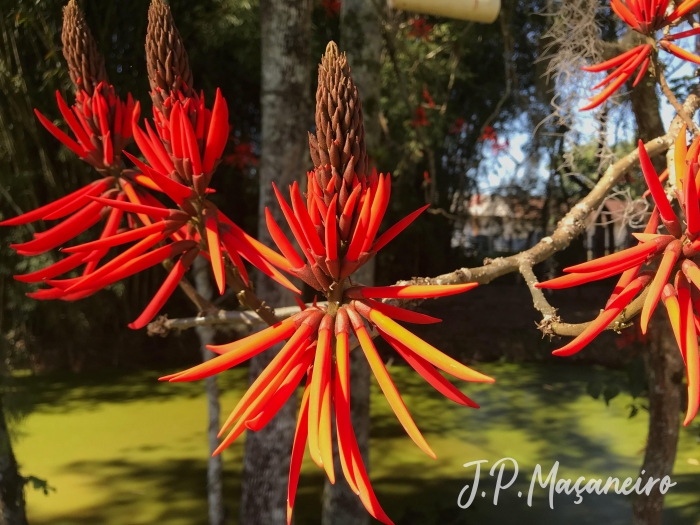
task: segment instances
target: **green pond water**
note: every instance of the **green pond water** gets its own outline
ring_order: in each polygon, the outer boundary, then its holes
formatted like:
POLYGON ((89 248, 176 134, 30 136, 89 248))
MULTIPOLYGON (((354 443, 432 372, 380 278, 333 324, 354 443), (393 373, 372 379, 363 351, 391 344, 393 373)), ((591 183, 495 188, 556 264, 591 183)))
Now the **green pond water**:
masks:
MULTIPOLYGON (((531 507, 526 501, 534 467, 539 463, 545 475, 559 460, 559 478, 636 478, 643 458, 648 417, 643 409, 636 418, 628 418, 631 397, 619 395, 608 405, 585 394, 590 381, 614 381, 621 378, 616 372, 563 365, 487 364, 475 367, 497 378, 496 385, 458 385, 483 407, 478 410, 463 408, 438 395, 413 371, 403 366, 388 367, 412 415, 439 458, 435 461, 421 453, 404 432, 375 383, 372 392, 371 476, 381 504, 397 524, 592 524, 621 525, 631 523, 631 496, 585 494, 579 505, 574 495, 556 495, 553 509, 549 508, 548 489, 535 488, 531 507), (505 457, 515 458, 520 466, 517 481, 499 494, 498 505, 493 504, 495 480, 488 472, 495 461, 505 457), (485 459, 478 492, 470 508, 461 509, 456 502, 463 487, 473 482, 474 468, 463 468, 464 463, 485 459)), ((202 383, 170 384, 155 381, 163 372, 14 378, 7 399, 16 418, 11 424, 15 449, 23 474, 47 480, 51 488, 48 494, 29 488, 27 493, 29 520, 34 525, 139 524, 186 525, 206 524, 206 407, 202 383)), ((666 499, 664 524, 700 525, 700 446, 697 427, 683 429, 671 488, 666 499)), ((322 474, 306 455, 295 512, 297 525, 320 525, 322 474)), ((232 524, 237 522, 243 440, 224 452, 226 498, 232 524)), ((223 414, 231 410, 245 388, 247 369, 239 369, 221 375, 223 414)), ((510 480, 513 470, 509 461, 502 482, 510 480)))

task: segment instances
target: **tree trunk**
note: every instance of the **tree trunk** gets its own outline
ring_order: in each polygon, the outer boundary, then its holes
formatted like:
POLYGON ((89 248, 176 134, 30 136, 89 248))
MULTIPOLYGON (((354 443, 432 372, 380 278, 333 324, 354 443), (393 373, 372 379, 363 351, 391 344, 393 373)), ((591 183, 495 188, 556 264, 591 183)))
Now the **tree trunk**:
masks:
POLYGON ((2 507, 0 514, 0 525, 27 525, 25 510, 24 490, 25 480, 21 477, 13 451, 4 413, 4 408, 1 395, 0 398, 0 503, 2 507))
MULTIPOLYGON (((341 5, 341 18, 340 22, 341 36, 340 48, 347 53, 349 64, 362 101, 366 139, 371 165, 380 139, 380 129, 379 116, 381 89, 380 75, 382 42, 382 17, 384 3, 376 0, 344 0, 341 5)), ((362 352, 357 348, 350 354, 351 370, 351 418, 363 460, 369 471, 370 389, 370 373, 369 366, 362 352)), ((342 476, 337 476, 335 486, 325 480, 322 525, 369 525, 370 519, 360 500, 352 491, 342 476)), ((374 285, 375 259, 373 259, 352 276, 353 280, 366 285, 374 285)), ((336 447, 334 452, 335 472, 342 472, 336 447)))
MULTIPOLYGON (((655 317, 651 343, 645 356, 645 361, 649 395, 649 431, 643 466, 644 474, 639 474, 644 484, 650 476, 658 479, 671 474, 676 454, 679 433, 681 404, 680 382, 683 376, 683 364, 666 316, 660 313, 655 317)), ((639 139, 647 141, 666 133, 659 110, 659 100, 653 78, 648 74, 631 93, 632 108, 637 122, 639 139)), ((650 495, 637 496, 633 505, 634 525, 660 525, 664 499, 664 495, 657 490, 652 490, 650 495)), ((666 159, 661 155, 653 162, 659 173, 665 168, 666 159)))
MULTIPOLYGON (((220 422, 220 407, 217 375, 205 378, 205 387, 208 409, 208 419, 207 432, 210 454, 208 458, 207 475, 207 485, 209 525, 224 525, 226 521, 226 512, 223 495, 223 459, 221 454, 215 457, 210 456, 219 445, 218 433, 220 422)), ((209 263, 202 257, 198 257, 193 264, 195 286, 200 295, 210 301, 214 294, 213 288, 209 276, 209 263)), ((204 362, 218 355, 206 348, 207 345, 214 343, 216 331, 212 326, 197 326, 196 330, 200 343, 202 358, 204 362)))
MULTIPOLYGON (((641 477, 643 488, 649 478, 661 479, 671 475, 676 456, 680 424, 679 417, 682 407, 681 385, 684 374, 683 362, 667 319, 661 315, 657 315, 651 331, 651 339, 645 358, 649 396, 649 430, 641 477)), ((664 500, 664 496, 658 489, 658 483, 649 495, 637 496, 633 505, 634 525, 660 525, 664 500)))
MULTIPOLYGON (((260 188, 258 238, 266 244, 272 245, 265 221, 264 208, 268 206, 280 226, 286 224, 271 189, 271 182, 276 182, 283 192, 292 181, 301 179, 308 153, 307 133, 311 122, 307 104, 310 99, 310 45, 312 0, 301 0, 292 3, 285 0, 260 0, 262 38, 262 86, 261 91, 262 127, 262 145, 260 167, 260 188)), ((246 431, 240 525, 286 525, 286 500, 289 464, 296 421, 297 398, 293 395, 271 422, 262 430, 256 433, 246 431)), ((265 276, 257 275, 257 294, 271 306, 285 306, 294 304, 292 294, 265 276)), ((250 382, 254 380, 279 350, 277 346, 253 358, 250 367, 250 382)))

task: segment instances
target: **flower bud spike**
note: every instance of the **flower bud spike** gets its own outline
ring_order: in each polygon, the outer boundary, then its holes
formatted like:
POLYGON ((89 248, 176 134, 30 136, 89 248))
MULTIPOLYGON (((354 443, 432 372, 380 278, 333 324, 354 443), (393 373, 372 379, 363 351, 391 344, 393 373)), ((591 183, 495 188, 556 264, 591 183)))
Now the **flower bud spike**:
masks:
POLYGON ((664 286, 667 282, 676 263, 681 253, 681 241, 675 240, 667 246, 665 250, 654 279, 651 284, 641 312, 640 321, 641 330, 643 334, 647 333, 648 324, 661 296, 662 291, 664 286))

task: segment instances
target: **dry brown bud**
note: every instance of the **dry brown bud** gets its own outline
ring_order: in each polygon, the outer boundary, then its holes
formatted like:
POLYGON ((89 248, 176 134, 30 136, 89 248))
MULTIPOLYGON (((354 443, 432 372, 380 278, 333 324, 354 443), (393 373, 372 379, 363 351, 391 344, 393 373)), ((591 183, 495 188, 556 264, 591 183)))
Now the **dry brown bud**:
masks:
POLYGON ((192 88, 193 80, 186 51, 181 37, 173 18, 170 7, 161 0, 152 0, 149 10, 146 43, 147 70, 151 91, 151 96, 158 109, 162 109, 163 100, 169 96, 172 91, 182 91, 185 96, 191 96, 195 93, 192 88))
POLYGON ((63 10, 63 22, 62 35, 63 53, 68 65, 71 79, 78 89, 85 90, 91 97, 99 82, 108 82, 104 61, 97 48, 96 43, 85 21, 84 15, 78 6, 76 0, 70 0, 63 10))
POLYGON ((335 42, 329 42, 318 70, 318 84, 316 96, 316 136, 314 141, 310 136, 311 157, 317 170, 329 164, 335 173, 348 176, 351 180, 345 180, 346 184, 351 184, 353 170, 361 180, 367 173, 368 169, 368 160, 366 152, 362 107, 358 91, 353 81, 345 53, 340 53, 335 42))

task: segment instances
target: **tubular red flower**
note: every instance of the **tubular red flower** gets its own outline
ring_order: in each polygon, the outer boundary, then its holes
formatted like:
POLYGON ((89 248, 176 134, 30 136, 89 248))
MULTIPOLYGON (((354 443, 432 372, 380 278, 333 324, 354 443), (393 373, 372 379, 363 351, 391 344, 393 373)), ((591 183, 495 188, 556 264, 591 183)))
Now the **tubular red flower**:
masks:
POLYGON ((464 283, 466 284, 446 285, 412 285, 377 287, 358 287, 350 288, 345 292, 346 296, 354 299, 369 298, 413 299, 418 298, 428 298, 443 297, 463 293, 477 287, 479 283, 464 283))
POLYGON ((634 280, 603 312, 584 329, 582 333, 569 343, 560 349, 553 351, 553 355, 562 356, 569 356, 578 352, 589 343, 613 321, 651 279, 650 275, 642 275, 634 280))
POLYGON ((384 332, 381 332, 382 337, 405 359, 407 363, 427 381, 432 386, 439 392, 449 399, 461 405, 479 409, 479 405, 470 399, 465 395, 436 370, 430 363, 413 352, 407 347, 384 332))
POLYGON ((139 317, 133 322, 128 325, 130 329, 140 329, 147 325, 164 305, 182 279, 185 273, 198 253, 198 249, 194 248, 178 260, 157 292, 139 317))
POLYGON ((39 255, 44 253, 57 247, 80 234, 98 222, 104 207, 100 202, 92 202, 76 213, 64 221, 43 233, 40 237, 28 242, 20 244, 13 244, 9 246, 22 255, 39 255))
POLYGON ((31 223, 43 218, 77 200, 86 194, 92 192, 97 185, 104 181, 108 186, 114 183, 114 177, 106 177, 108 178, 93 182, 67 195, 41 207, 13 218, 0 222, 0 226, 13 226, 31 223))
POLYGON ((668 280, 675 264, 680 256, 682 247, 680 240, 675 240, 666 247, 660 264, 653 281, 650 286, 648 293, 643 306, 640 318, 640 325, 642 333, 646 334, 649 321, 659 301, 664 286, 668 280))
POLYGON ((436 367, 460 379, 467 381, 476 382, 493 383, 494 379, 469 368, 441 352, 416 336, 379 311, 371 309, 369 313, 369 320, 376 324, 381 330, 403 344, 414 352, 436 367))
POLYGON ((680 333, 684 343, 686 366, 688 399, 686 415, 683 425, 687 426, 694 419, 700 406, 700 355, 698 349, 698 339, 695 324, 695 319, 691 299, 690 285, 684 275, 680 273, 678 281, 678 299, 680 310, 680 333))

